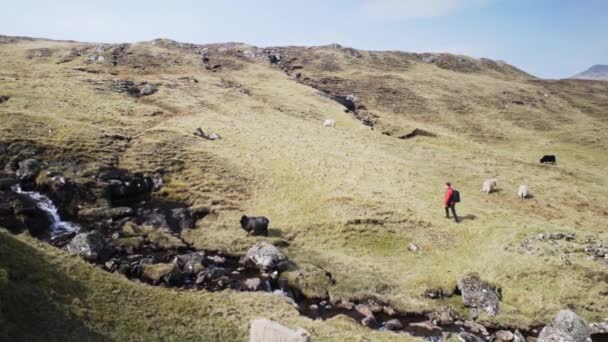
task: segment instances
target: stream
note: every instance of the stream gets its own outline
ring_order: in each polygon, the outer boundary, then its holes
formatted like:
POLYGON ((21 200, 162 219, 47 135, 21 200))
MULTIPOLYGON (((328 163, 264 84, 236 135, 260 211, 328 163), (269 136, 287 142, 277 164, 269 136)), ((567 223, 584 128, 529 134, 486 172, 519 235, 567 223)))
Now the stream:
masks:
MULTIPOLYGON (((454 334, 459 335, 463 341, 492 341, 494 334, 498 329, 484 327, 474 322, 459 319, 452 310, 450 315, 455 315, 445 323, 432 318, 437 312, 414 313, 400 312, 383 303, 372 300, 366 300, 354 302, 340 301, 334 304, 327 298, 306 298, 296 287, 290 287, 278 272, 265 273, 254 267, 243 265, 237 256, 225 255, 221 252, 196 250, 188 246, 179 250, 151 250, 141 249, 136 252, 115 251, 109 260, 92 261, 106 271, 120 273, 135 281, 145 282, 151 285, 186 290, 221 291, 227 289, 242 291, 261 291, 284 297, 291 302, 301 315, 314 319, 326 320, 344 314, 370 329, 407 334, 423 338, 428 341, 439 342, 454 334), (146 278, 144 269, 150 265, 171 264, 175 265, 176 271, 163 278, 152 280, 146 278), (193 260, 202 268, 202 272, 188 270, 192 265, 193 260)), ((49 228, 50 242, 60 241, 64 244, 81 230, 78 224, 62 220, 55 205, 49 197, 34 191, 23 191, 19 184, 10 188, 15 193, 26 196, 35 202, 37 207, 49 217, 51 224, 49 228)), ((536 335, 529 332, 522 332, 527 336, 536 335)))

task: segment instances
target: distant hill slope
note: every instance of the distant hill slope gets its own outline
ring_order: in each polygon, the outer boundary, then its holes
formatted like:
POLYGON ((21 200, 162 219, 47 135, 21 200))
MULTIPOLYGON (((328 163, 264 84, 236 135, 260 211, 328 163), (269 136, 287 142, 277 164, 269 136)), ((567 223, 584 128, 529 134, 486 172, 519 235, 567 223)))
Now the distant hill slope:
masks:
POLYGON ((578 74, 569 78, 574 79, 598 80, 608 81, 608 65, 595 65, 583 72, 578 74))

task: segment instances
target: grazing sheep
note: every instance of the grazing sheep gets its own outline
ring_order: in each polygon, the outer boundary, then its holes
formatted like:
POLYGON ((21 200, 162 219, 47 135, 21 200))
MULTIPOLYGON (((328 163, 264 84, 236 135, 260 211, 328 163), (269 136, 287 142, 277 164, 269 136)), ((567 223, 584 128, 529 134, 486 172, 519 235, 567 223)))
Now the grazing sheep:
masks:
POLYGON ((556 156, 554 155, 545 155, 540 159, 540 163, 545 164, 545 163, 549 163, 555 165, 556 163, 556 156))
POLYGON ((207 137, 208 140, 216 140, 221 139, 221 136, 220 135, 216 133, 213 133, 208 136, 207 137))
POLYGON ((335 120, 331 119, 326 119, 323 124, 324 127, 331 127, 335 128, 336 123, 335 120))
POLYGON ((311 336, 309 332, 301 328, 299 328, 295 331, 284 326, 276 322, 260 318, 251 321, 250 334, 249 342, 311 342, 311 336))
POLYGON ((528 197, 529 193, 529 189, 527 185, 520 185, 518 189, 517 195, 522 199, 524 199, 528 197))
POLYGON ((255 235, 253 236, 259 235, 268 236, 268 230, 269 220, 265 217, 250 217, 243 215, 240 221, 241 226, 246 232, 247 230, 247 235, 255 235))
POLYGON ((488 193, 486 194, 490 194, 493 191, 497 184, 497 179, 488 179, 483 182, 482 191, 488 193))

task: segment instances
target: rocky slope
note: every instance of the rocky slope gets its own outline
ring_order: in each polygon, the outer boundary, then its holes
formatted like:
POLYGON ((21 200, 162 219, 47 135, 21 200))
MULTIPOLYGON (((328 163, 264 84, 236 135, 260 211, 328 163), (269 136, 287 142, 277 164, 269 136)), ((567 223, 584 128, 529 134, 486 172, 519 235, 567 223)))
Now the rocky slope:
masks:
POLYGON ((608 84, 581 80, 541 81, 503 62, 443 54, 364 51, 339 46, 262 48, 236 43, 197 45, 161 39, 133 44, 92 44, 0 36, 0 226, 19 236, 2 234, 3 245, 11 246, 0 254, 0 288, 1 322, 12 335, 35 339, 27 325, 47 330, 57 339, 130 340, 171 339, 244 340, 249 320, 261 315, 310 330, 316 340, 400 340, 412 337, 377 330, 397 330, 416 335, 491 339, 497 336, 536 336, 560 309, 571 308, 590 322, 603 321, 608 311, 605 252, 608 184, 605 178, 608 116, 608 84), (80 225, 81 233, 54 237, 48 232, 49 219, 31 198, 14 190, 17 183, 25 191, 36 191, 51 198, 62 218, 80 225), (463 195, 460 226, 442 217, 443 182, 451 180, 463 195), (242 258, 259 242, 269 243, 257 260, 279 251, 290 263, 275 270, 260 270, 242 258), (242 214, 269 217, 269 237, 248 236, 238 225, 242 214), (489 195, 479 192, 485 178, 499 178, 498 190, 489 195), (515 196, 518 185, 528 183, 533 196, 523 201, 515 196), (556 154, 558 165, 539 165, 543 154, 556 154), (50 315, 34 316, 28 308, 39 302, 50 315), (23 235, 29 235, 58 246, 52 248, 23 235), (267 284, 283 296, 264 294, 267 284), (336 120, 335 128, 321 125, 325 119, 336 120), (90 264, 68 256, 77 253, 90 264), (222 139, 206 139, 216 132, 222 139))

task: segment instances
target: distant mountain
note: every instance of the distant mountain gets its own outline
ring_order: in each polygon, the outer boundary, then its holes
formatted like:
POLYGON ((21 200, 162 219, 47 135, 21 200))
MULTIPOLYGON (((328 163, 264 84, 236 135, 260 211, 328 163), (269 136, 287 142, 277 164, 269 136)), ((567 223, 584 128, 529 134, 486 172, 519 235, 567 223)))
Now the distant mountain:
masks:
POLYGON ((573 79, 577 79, 598 80, 603 80, 608 81, 608 65, 595 65, 587 70, 569 78, 573 79))

